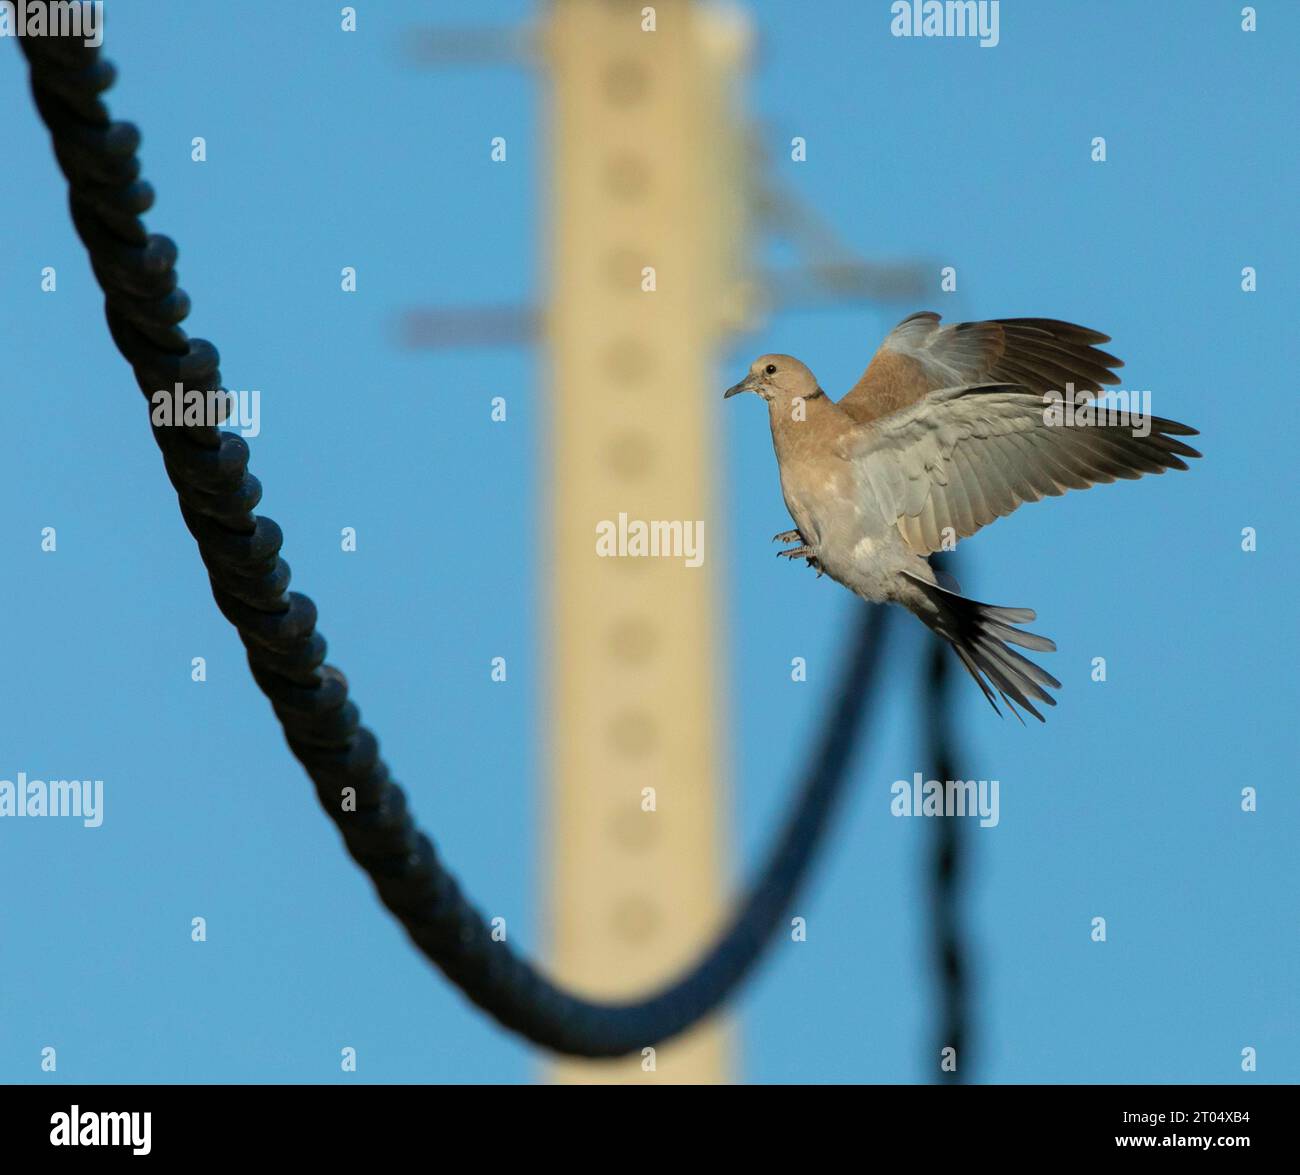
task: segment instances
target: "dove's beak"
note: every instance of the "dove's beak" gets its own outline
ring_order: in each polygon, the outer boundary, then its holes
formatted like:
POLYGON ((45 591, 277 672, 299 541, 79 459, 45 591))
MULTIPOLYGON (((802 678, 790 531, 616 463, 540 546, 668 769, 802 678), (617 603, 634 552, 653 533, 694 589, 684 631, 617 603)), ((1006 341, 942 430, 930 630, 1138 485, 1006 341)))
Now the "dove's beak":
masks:
POLYGON ((723 398, 729 398, 737 394, 754 390, 752 374, 749 374, 741 381, 726 390, 723 398))

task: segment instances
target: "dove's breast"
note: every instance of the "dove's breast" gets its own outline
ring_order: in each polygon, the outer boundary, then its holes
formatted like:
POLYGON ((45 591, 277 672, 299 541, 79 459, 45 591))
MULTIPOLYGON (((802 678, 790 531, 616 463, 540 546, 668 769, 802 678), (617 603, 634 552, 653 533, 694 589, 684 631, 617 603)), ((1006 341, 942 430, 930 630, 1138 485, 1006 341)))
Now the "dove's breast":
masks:
POLYGON ((788 510, 827 574, 867 599, 881 600, 890 598, 899 571, 914 562, 893 520, 885 517, 871 492, 870 486, 851 462, 825 457, 814 462, 787 461, 781 467, 781 484, 788 510))
POLYGON ((829 576, 869 600, 886 600, 897 590, 898 572, 923 563, 909 552, 893 517, 886 517, 873 492, 863 464, 851 443, 857 426, 823 395, 806 401, 807 423, 797 423, 773 403, 768 405, 784 500, 800 532, 829 576))
POLYGON ((855 527, 863 503, 853 468, 843 460, 822 458, 814 461, 793 460, 782 463, 780 472, 783 496, 790 512, 809 544, 817 548, 842 536, 845 529, 855 527))

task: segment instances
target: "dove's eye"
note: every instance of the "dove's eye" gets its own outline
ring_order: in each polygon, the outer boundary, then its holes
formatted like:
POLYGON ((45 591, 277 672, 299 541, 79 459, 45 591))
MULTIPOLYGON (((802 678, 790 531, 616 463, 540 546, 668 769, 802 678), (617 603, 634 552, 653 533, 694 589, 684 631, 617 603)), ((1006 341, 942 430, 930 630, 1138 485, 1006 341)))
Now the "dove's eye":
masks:
POLYGON ((765 374, 769 375, 773 375, 777 372, 777 368, 775 364, 768 364, 765 369, 765 374))

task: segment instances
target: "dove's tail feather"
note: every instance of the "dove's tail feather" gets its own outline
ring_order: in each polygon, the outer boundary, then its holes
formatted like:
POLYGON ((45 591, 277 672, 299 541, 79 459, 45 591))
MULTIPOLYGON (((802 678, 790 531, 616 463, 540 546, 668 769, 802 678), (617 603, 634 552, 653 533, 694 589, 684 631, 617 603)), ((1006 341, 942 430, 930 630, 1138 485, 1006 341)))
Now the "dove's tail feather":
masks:
POLYGON ((994 709, 1001 714, 994 697, 995 689, 1018 719, 1017 704, 1044 722, 1032 699, 1054 706, 1056 701, 1047 691, 1048 686, 1058 690, 1062 684, 1039 666, 1010 647, 1011 643, 1035 651, 1056 651, 1052 640, 1012 626, 1033 621, 1037 615, 1031 609, 992 606, 967 598, 906 572, 902 573, 918 590, 904 601, 924 623, 949 642, 994 709))

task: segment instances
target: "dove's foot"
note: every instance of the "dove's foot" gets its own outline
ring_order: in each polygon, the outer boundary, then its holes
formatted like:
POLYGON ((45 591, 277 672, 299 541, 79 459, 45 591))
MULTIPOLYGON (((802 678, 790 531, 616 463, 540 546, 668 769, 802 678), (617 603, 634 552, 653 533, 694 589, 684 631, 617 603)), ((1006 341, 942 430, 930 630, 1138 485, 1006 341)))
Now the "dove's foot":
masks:
POLYGON ((805 558, 808 566, 816 569, 819 578, 824 574, 824 570, 813 552, 812 548, 806 545, 801 545, 777 552, 778 557, 785 557, 793 560, 801 557, 805 558))
POLYGON ((777 552, 778 556, 792 559, 804 557, 809 567, 815 568, 819 578, 824 574, 823 568, 813 553, 812 549, 805 541, 801 533, 798 529, 778 533, 773 538, 772 542, 796 542, 800 545, 777 552))

